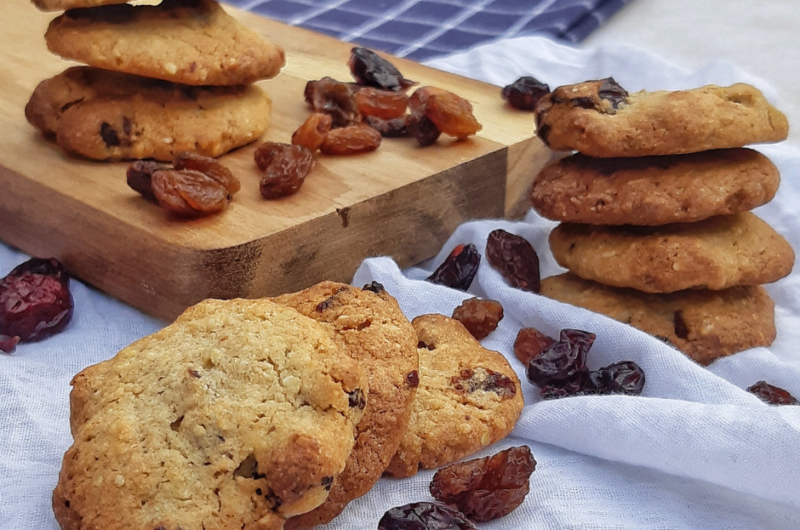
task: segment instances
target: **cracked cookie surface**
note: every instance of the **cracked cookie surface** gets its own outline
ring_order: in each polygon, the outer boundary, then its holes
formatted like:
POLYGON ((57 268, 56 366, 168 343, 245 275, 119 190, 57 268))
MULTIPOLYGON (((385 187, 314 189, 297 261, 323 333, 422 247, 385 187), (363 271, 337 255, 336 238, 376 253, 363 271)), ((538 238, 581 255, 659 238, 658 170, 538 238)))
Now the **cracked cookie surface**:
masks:
POLYGON ((341 472, 354 442, 354 429, 362 414, 368 386, 363 370, 336 346, 323 326, 289 308, 263 300, 208 300, 186 310, 174 323, 120 351, 114 358, 89 367, 75 376, 72 383, 70 421, 74 442, 66 453, 53 498, 55 516, 64 530, 114 529, 223 530, 231 529, 280 530, 285 518, 311 510, 326 500, 334 476, 341 472))

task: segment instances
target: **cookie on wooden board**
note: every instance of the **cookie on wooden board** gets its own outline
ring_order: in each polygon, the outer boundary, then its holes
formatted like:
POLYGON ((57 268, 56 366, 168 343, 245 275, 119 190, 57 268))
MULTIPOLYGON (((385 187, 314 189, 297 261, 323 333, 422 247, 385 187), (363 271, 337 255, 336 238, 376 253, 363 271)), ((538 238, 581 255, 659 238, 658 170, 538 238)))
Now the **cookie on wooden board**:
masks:
POLYGON ((74 443, 66 453, 53 498, 53 509, 62 530, 103 529, 111 530, 188 528, 214 530, 236 528, 279 530, 287 517, 311 510, 325 501, 334 477, 341 472, 354 444, 354 429, 362 415, 368 386, 365 374, 353 360, 337 347, 323 326, 291 309, 265 300, 208 300, 186 310, 173 324, 129 346, 109 360, 89 367, 75 376, 72 383, 70 420, 74 443))
POLYGON ((772 200, 781 181, 778 169, 767 157, 751 149, 734 148, 690 154, 654 157, 600 159, 577 154, 563 158, 543 169, 535 179, 531 195, 533 207, 542 216, 556 221, 604 225, 661 225, 678 222, 694 222, 714 216, 732 214, 750 210, 772 200))
POLYGON ((70 10, 52 21, 45 36, 49 50, 60 56, 100 68, 191 85, 240 85, 274 77, 286 63, 283 49, 269 42, 261 35, 230 16, 214 0, 163 0, 160 4, 137 6, 122 4, 70 10))
POLYGON ((578 151, 591 157, 634 157, 681 154, 724 148, 742 147, 749 144, 784 140, 788 134, 788 122, 785 116, 766 101, 761 92, 749 85, 740 83, 727 87, 711 85, 684 91, 642 91, 630 94, 611 78, 558 87, 538 101, 535 108, 538 136, 555 151, 578 151))
POLYGON ((40 82, 25 109, 27 120, 44 133, 54 137, 57 144, 67 152, 98 160, 115 160, 151 158, 162 161, 171 161, 176 153, 189 151, 213 158, 260 138, 270 125, 272 100, 256 85, 229 87, 194 87, 88 67, 73 67, 56 76, 40 82))
POLYGON ((631 288, 650 293, 666 293, 689 289, 706 289, 719 290, 739 285, 759 285, 774 282, 786 276, 791 272, 795 256, 790 244, 770 226, 750 211, 741 214, 714 217, 693 223, 678 223, 656 227, 604 226, 565 223, 556 227, 549 236, 550 248, 557 262, 581 278, 592 280, 611 286, 631 288))
POLYGON ((639 329, 671 344, 699 363, 706 365, 720 357, 758 346, 769 346, 775 338, 774 303, 762 286, 740 286, 719 291, 690 290, 667 294, 651 294, 629 289, 614 288, 580 278, 570 273, 542 279, 540 295, 596 312, 639 329))
POLYGON ((411 322, 418 333, 420 362, 419 385, 413 404, 411 419, 395 456, 386 471, 389 476, 406 477, 415 475, 419 469, 432 469, 468 456, 505 437, 511 432, 524 406, 520 382, 503 354, 484 348, 459 321, 442 315, 421 315, 411 322))
POLYGON ((356 443, 344 469, 335 479, 328 499, 318 509, 287 520, 286 529, 306 529, 328 522, 341 513, 350 501, 367 493, 381 476, 397 450, 411 414, 412 401, 417 387, 419 367, 416 332, 395 301, 378 283, 373 283, 362 289, 339 283, 326 281, 299 292, 280 296, 272 300, 291 307, 321 323, 330 333, 341 350, 349 354, 367 374, 369 385, 369 399, 363 416, 356 429, 356 443))

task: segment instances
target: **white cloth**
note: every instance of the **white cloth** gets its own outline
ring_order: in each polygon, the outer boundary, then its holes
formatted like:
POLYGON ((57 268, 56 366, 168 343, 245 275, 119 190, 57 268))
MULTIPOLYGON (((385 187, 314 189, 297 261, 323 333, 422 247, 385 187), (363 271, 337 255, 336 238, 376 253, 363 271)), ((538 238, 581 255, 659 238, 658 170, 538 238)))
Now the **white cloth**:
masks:
MULTIPOLYGON (((769 407, 742 389, 764 378, 800 397, 800 277, 797 273, 766 288, 776 301, 777 339, 771 347, 744 351, 703 368, 661 342, 627 326, 595 314, 508 287, 498 274, 483 262, 468 295, 422 281, 457 243, 473 242, 483 252, 487 234, 498 226, 527 238, 539 253, 544 277, 561 272, 549 252, 546 237, 553 224, 530 212, 523 222, 480 220, 460 226, 428 267, 400 271, 390 258, 366 259, 354 277, 354 286, 378 280, 394 295, 409 318, 428 312, 450 313, 461 300, 474 294, 502 301, 506 314, 498 329, 482 342, 506 355, 522 380, 526 406, 512 436, 479 454, 486 455, 512 445, 529 444, 538 463, 525 504, 501 520, 479 525, 482 529, 798 529, 800 523, 800 407, 769 407), (539 402, 537 389, 526 382, 522 365, 513 356, 512 345, 519 328, 529 325, 555 336, 561 328, 579 328, 598 334, 588 360, 591 369, 620 360, 633 360, 644 368, 647 381, 642 396, 589 396, 539 402)), ((0 530, 56 530, 50 503, 62 456, 71 442, 68 425, 68 381, 80 368, 110 357, 131 342, 160 328, 163 324, 73 280, 76 315, 64 333, 38 343, 20 345, 13 356, 0 356, 0 530)), ((612 75, 628 90, 693 87, 709 82, 727 84, 744 79, 769 92, 769 87, 724 62, 698 72, 688 73, 643 51, 624 47, 582 53, 539 38, 520 38, 430 63, 438 67, 502 85, 523 74, 534 75, 552 86, 612 75)), ((409 480, 382 479, 368 495, 350 504, 344 514, 327 527, 331 529, 374 529, 388 507, 428 499, 429 470, 409 480)), ((800 250, 800 234, 795 229, 800 191, 796 176, 800 168, 800 151, 786 144, 759 148, 779 166, 784 179, 776 199, 756 212, 800 250)), ((0 244, 0 273, 28 258, 0 244)))

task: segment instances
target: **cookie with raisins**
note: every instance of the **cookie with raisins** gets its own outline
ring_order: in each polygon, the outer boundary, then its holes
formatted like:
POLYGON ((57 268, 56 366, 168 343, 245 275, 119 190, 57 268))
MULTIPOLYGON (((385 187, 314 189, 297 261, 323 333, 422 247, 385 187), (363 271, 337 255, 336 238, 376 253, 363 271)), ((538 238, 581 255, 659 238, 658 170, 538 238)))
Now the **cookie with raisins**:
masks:
POLYGON ((635 157, 692 153, 715 149, 741 147, 752 143, 775 142, 786 139, 789 130, 786 116, 768 103, 759 90, 741 83, 726 87, 711 85, 684 91, 642 91, 630 94, 611 78, 558 87, 538 101, 535 107, 537 133, 544 142, 556 151, 577 151, 592 157, 635 157))
POLYGON ((395 477, 406 477, 415 475, 419 469, 432 469, 468 456, 505 437, 510 433, 521 413, 524 404, 519 380, 503 354, 484 348, 459 321, 442 315, 432 314, 417 317, 412 322, 419 338, 418 346, 420 361, 419 383, 408 428, 386 473, 395 477))
POLYGON ((414 395, 417 387, 419 367, 416 332, 404 315, 395 300, 376 282, 361 289, 344 284, 326 281, 299 292, 280 296, 272 300, 291 307, 322 324, 330 333, 337 345, 366 370, 369 382, 369 395, 364 415, 357 427, 356 443, 343 472, 335 477, 328 500, 318 508, 308 513, 289 519, 286 524, 286 530, 307 529, 330 521, 340 513, 350 501, 367 493, 382 475, 396 451, 408 424, 414 395))
POLYGON ((651 294, 629 289, 610 287, 567 273, 542 280, 540 295, 599 313, 634 327, 669 343, 699 363, 706 365, 721 357, 758 346, 769 346, 775 338, 774 303, 762 286, 740 286, 718 291, 702 290, 688 290, 665 294, 651 294))
POLYGON ((336 345, 322 325, 290 308, 264 300, 206 300, 186 310, 172 325, 127 347, 111 359, 84 369, 72 381, 70 424, 74 442, 65 455, 53 499, 54 513, 63 530, 98 528, 118 529, 235 528, 281 529, 286 518, 311 510, 326 500, 334 477, 343 470, 354 443, 355 428, 363 413, 368 382, 364 370, 336 345))

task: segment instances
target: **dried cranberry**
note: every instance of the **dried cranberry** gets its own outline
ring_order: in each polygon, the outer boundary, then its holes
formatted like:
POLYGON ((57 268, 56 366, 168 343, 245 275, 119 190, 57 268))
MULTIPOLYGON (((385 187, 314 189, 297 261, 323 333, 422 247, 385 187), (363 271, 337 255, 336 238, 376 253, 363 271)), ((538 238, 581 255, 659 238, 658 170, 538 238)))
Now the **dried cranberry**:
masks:
POLYGON ((362 47, 356 47, 351 50, 351 56, 348 63, 351 73, 356 81, 360 84, 395 91, 403 90, 417 83, 403 77, 397 68, 389 62, 370 50, 362 47))
POLYGON ((594 334, 578 330, 565 329, 561 331, 559 340, 540 355, 532 360, 528 365, 526 374, 529 381, 541 387, 558 383, 575 380, 585 369, 586 356, 595 339, 594 334))
POLYGON ((478 530, 464 515, 453 509, 441 504, 428 502, 417 502, 393 508, 386 512, 378 523, 378 530, 478 530))
POLYGON ((14 269, 0 281, 0 334, 13 338, 18 336, 20 341, 34 341, 43 339, 62 331, 72 317, 74 305, 69 289, 69 275, 61 263, 53 258, 48 259, 32 258, 14 269))
POLYGON ((523 364, 527 365, 544 351, 550 348, 556 340, 533 328, 522 328, 518 333, 517 337, 514 344, 514 351, 515 355, 523 364))
POLYGON ((540 277, 538 256, 530 243, 521 237, 498 228, 490 233, 487 241, 486 252, 487 262, 502 275, 511 286, 536 293, 540 291, 540 277))
POLYGON ((779 387, 769 384, 764 381, 760 381, 748 388, 747 391, 754 394, 767 403, 777 405, 797 405, 798 401, 787 391, 779 387))
POLYGON ((456 289, 466 291, 470 286, 478 269, 481 257, 474 245, 470 243, 466 245, 461 244, 456 246, 446 259, 434 272, 427 280, 432 283, 443 285, 456 289))
POLYGON ((583 389, 584 393, 613 394, 620 393, 634 395, 641 395, 645 382, 645 375, 642 369, 637 364, 632 361, 621 361, 588 373, 588 377, 583 384, 583 389))
POLYGON ((512 107, 523 110, 533 110, 538 100, 549 93, 550 89, 548 85, 539 81, 533 77, 528 76, 524 76, 519 78, 511 84, 502 89, 502 96, 512 107))
POLYGON ((499 302, 492 300, 485 300, 475 297, 463 301, 454 311, 452 317, 462 323, 475 339, 481 340, 487 336, 496 329, 500 321, 503 317, 503 307, 499 302))
POLYGON ((522 504, 530 489, 530 477, 535 469, 536 462, 528 446, 518 446, 502 451, 492 456, 449 465, 436 472, 430 485, 430 492, 436 500, 455 506, 473 521, 482 522, 493 520, 508 514, 522 504))

